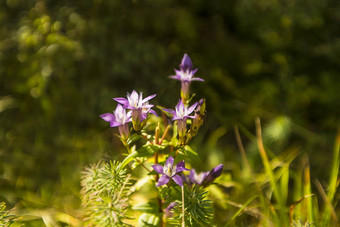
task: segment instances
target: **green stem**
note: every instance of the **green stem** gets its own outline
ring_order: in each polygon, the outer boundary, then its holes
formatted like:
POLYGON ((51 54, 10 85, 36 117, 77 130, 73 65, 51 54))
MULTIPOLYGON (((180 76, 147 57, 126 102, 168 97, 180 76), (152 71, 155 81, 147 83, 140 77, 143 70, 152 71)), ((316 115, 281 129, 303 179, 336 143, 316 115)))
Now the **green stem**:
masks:
POLYGON ((181 187, 182 191, 182 227, 185 227, 185 217, 184 219, 185 211, 184 196, 184 186, 181 187))

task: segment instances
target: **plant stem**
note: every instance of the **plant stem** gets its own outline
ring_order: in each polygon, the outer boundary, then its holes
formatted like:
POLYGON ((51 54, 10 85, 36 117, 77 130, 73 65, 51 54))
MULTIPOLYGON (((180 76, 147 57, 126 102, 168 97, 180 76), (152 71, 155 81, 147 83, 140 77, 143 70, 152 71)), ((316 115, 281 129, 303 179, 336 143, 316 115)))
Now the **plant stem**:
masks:
MULTIPOLYGON (((144 163, 135 158, 133 159, 138 162, 140 164, 141 164, 142 167, 150 173, 152 171, 144 165, 144 163)), ((130 145, 124 144, 129 154, 131 154, 131 150, 129 146, 130 145)))
POLYGON ((185 227, 185 218, 184 217, 185 211, 184 196, 184 186, 181 187, 182 191, 182 227, 185 227))
POLYGON ((172 125, 168 125, 165 130, 160 141, 159 140, 159 145, 161 145, 163 140, 165 139, 165 137, 167 134, 171 126, 172 125))

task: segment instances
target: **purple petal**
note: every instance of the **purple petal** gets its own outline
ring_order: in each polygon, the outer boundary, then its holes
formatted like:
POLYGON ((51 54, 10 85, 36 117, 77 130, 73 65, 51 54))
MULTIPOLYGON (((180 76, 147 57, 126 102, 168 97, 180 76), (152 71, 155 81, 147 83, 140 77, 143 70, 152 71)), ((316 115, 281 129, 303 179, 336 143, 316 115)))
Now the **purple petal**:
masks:
POLYGON ((150 100, 156 96, 156 94, 152 94, 154 95, 149 96, 142 100, 142 103, 144 103, 150 100))
POLYGON ((183 56, 180 66, 181 69, 185 70, 190 69, 188 70, 192 70, 193 67, 192 62, 190 58, 187 54, 184 54, 184 58, 183 56))
POLYGON ((170 165, 173 166, 174 160, 175 159, 171 156, 169 156, 165 163, 165 167, 166 166, 170 165))
POLYGON ((162 175, 159 179, 156 185, 156 187, 158 187, 162 185, 167 184, 171 178, 165 175, 162 175))
POLYGON ((156 116, 158 116, 156 112, 154 110, 150 109, 149 112, 150 113, 156 116))
POLYGON ((177 105, 176 104, 176 109, 185 108, 183 103, 181 99, 179 99, 179 101, 177 105))
POLYGON ((152 165, 152 167, 156 172, 160 174, 164 174, 163 166, 159 164, 154 164, 156 165, 152 165))
POLYGON ((172 119, 172 121, 178 120, 182 120, 186 118, 185 117, 183 118, 175 116, 173 116, 172 119))
POLYGON ((203 183, 206 178, 209 174, 211 172, 208 171, 203 173, 202 172, 203 176, 202 179, 200 183, 201 185, 203 183))
POLYGON ((185 168, 185 164, 184 161, 180 161, 176 166, 176 173, 178 173, 184 171, 189 171, 189 169, 185 168))
POLYGON ((124 105, 124 106, 128 105, 128 100, 125 98, 120 97, 116 98, 112 98, 119 103, 124 105))
POLYGON ((141 121, 140 119, 141 123, 143 121, 147 118, 147 113, 142 113, 141 116, 141 121))
POLYGON ((204 79, 197 77, 193 77, 192 76, 191 81, 199 81, 204 82, 204 79))
POLYGON ((201 174, 197 174, 195 170, 193 168, 190 172, 189 177, 191 180, 192 181, 197 184, 202 184, 210 172, 209 171, 200 173, 201 174))
POLYGON ((123 125, 122 124, 118 122, 114 121, 110 122, 110 127, 115 127, 123 125))
POLYGON ((223 168, 223 164, 221 164, 217 166, 211 170, 211 174, 216 178, 220 176, 222 172, 223 168))
POLYGON ((189 174, 189 178, 192 182, 196 183, 195 178, 196 173, 195 169, 191 169, 190 173, 189 174))
POLYGON ((211 182, 221 175, 223 168, 223 164, 221 164, 212 169, 206 177, 205 181, 208 183, 211 182))
POLYGON ((170 109, 162 109, 165 111, 171 114, 172 115, 176 115, 176 112, 174 110, 170 109))
POLYGON ((183 173, 181 174, 180 175, 182 179, 183 183, 190 184, 190 185, 194 183, 189 177, 190 176, 184 175, 183 173))
POLYGON ((195 103, 191 106, 188 108, 188 115, 191 114, 196 107, 198 103, 197 102, 195 103))
POLYGON ((174 69, 174 70, 176 74, 176 75, 180 77, 180 76, 183 71, 182 70, 174 69))
POLYGON ((191 71, 192 75, 194 75, 198 70, 198 68, 195 69, 191 71))
POLYGON ((176 79, 177 80, 181 80, 181 77, 179 75, 175 75, 173 76, 169 76, 169 78, 176 79))
POLYGON ((178 175, 173 176, 172 178, 175 182, 177 184, 181 186, 183 186, 183 182, 182 178, 178 175))
POLYGON ((101 114, 100 116, 103 120, 107 122, 111 122, 115 120, 115 118, 113 114, 109 113, 103 113, 105 114, 101 114))

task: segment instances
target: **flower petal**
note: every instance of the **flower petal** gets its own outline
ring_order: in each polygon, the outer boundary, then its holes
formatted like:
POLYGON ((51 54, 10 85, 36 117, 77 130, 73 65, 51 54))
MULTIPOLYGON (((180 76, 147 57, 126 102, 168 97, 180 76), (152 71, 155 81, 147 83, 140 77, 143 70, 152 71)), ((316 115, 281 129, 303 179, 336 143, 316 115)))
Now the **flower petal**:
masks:
POLYGON ((196 173, 195 169, 191 169, 189 175, 189 179, 194 183, 198 183, 195 181, 195 177, 196 173))
POLYGON ((176 110, 185 109, 185 107, 181 99, 179 99, 179 101, 177 105, 176 106, 176 110))
POLYGON ((107 122, 111 122, 115 120, 115 118, 113 114, 109 113, 103 113, 105 114, 101 114, 100 116, 103 120, 107 122))
POLYGON ((190 58, 187 54, 184 54, 184 58, 183 56, 180 66, 181 69, 185 70, 190 69, 188 70, 192 70, 193 67, 192 62, 190 58))
POLYGON ((110 122, 110 127, 115 127, 123 125, 122 124, 118 122, 114 121, 110 122))
POLYGON ((189 171, 189 169, 185 168, 185 162, 184 161, 180 161, 176 166, 176 173, 178 173, 184 171, 189 171))
POLYGON ((190 81, 199 81, 204 82, 204 79, 198 77, 194 77, 190 79, 192 80, 190 81))
POLYGON ((165 166, 169 166, 169 165, 173 166, 174 162, 174 158, 171 156, 169 156, 165 163, 165 166))
POLYGON ((152 94, 154 95, 149 96, 142 100, 142 103, 144 103, 150 100, 156 96, 156 94, 152 94))
POLYGON ((174 110, 170 109, 162 109, 165 111, 171 114, 172 115, 176 115, 176 112, 174 110))
POLYGON ((150 113, 156 116, 158 116, 156 112, 154 110, 150 109, 149 112, 150 113))
POLYGON ((121 104, 125 106, 128 105, 128 100, 125 98, 120 97, 116 98, 113 98, 114 100, 121 104))
POLYGON ((223 164, 221 164, 212 169, 206 177, 206 179, 205 179, 207 183, 214 181, 215 179, 221 175, 223 168, 223 164))
POLYGON ((221 164, 212 169, 210 173, 216 178, 220 176, 222 172, 223 168, 223 164, 221 164))
POLYGON ((191 106, 189 107, 187 113, 188 115, 191 114, 196 107, 198 103, 197 102, 195 103, 191 106))
POLYGON ((170 181, 170 177, 166 176, 167 175, 162 175, 159 179, 156 185, 156 187, 158 187, 162 185, 166 184, 170 181))
POLYGON ((173 176, 172 178, 176 184, 180 185, 178 186, 183 186, 183 182, 182 178, 178 175, 173 176))
POLYGON ((163 166, 159 164, 154 164, 156 165, 152 165, 152 167, 156 172, 160 174, 164 174, 163 166))
POLYGON ((181 77, 179 75, 175 75, 173 76, 169 76, 169 78, 179 80, 181 80, 181 77))

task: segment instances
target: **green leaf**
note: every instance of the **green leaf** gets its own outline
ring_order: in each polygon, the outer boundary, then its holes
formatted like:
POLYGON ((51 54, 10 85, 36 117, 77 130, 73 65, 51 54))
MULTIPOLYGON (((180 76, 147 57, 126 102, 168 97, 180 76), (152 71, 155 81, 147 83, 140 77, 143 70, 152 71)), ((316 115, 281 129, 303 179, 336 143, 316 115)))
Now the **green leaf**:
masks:
POLYGON ((179 142, 177 138, 175 137, 173 137, 170 142, 169 145, 176 147, 179 145, 179 142))
POLYGON ((146 203, 133 206, 132 209, 140 212, 147 213, 157 214, 159 213, 158 204, 155 202, 150 202, 146 203))
POLYGON ((255 196, 251 198, 241 207, 239 209, 233 216, 226 225, 226 226, 230 226, 233 221, 242 213, 244 209, 246 209, 249 204, 256 198, 258 197, 256 196, 255 196))
POLYGON ((139 154, 137 153, 139 152, 134 152, 132 153, 126 157, 123 161, 120 166, 120 169, 124 168, 124 167, 136 158, 134 157, 138 157, 139 154))
POLYGON ((139 225, 137 226, 144 227, 149 227, 160 226, 160 216, 159 214, 157 215, 149 213, 144 213, 140 215, 138 221, 139 225))
POLYGON ((140 139, 141 137, 141 136, 135 133, 130 136, 129 137, 127 140, 127 144, 129 145, 134 142, 140 139))
POLYGON ((155 152, 148 146, 146 145, 138 149, 137 150, 138 156, 141 157, 147 157, 152 156, 155 152))
POLYGON ((184 148, 183 153, 184 156, 186 156, 196 162, 201 162, 201 161, 198 154, 188 145, 187 144, 184 148))

